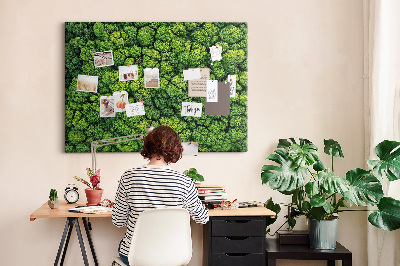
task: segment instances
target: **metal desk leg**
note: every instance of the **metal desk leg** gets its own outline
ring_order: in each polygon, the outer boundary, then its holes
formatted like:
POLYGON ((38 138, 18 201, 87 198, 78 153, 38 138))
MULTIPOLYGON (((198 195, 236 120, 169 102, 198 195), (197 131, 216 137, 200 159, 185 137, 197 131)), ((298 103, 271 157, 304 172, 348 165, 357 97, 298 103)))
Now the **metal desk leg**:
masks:
POLYGON ((89 244, 91 250, 95 265, 98 266, 97 258, 95 252, 93 245, 93 244, 89 230, 87 222, 85 217, 82 217, 83 222, 85 230, 89 244))
POLYGON ((335 266, 335 260, 328 260, 327 262, 327 266, 335 266))
POLYGON ((83 258, 85 266, 89 266, 87 257, 81 232, 79 225, 78 219, 76 218, 70 218, 72 219, 72 223, 76 226, 75 227, 77 234, 80 245, 81 251, 83 258))
POLYGON ((54 265, 55 266, 57 266, 61 253, 62 250, 64 245, 66 235, 68 231, 72 225, 71 223, 70 225, 70 221, 71 220, 67 219, 62 237, 60 243, 58 251, 54 265))
POLYGON ((67 250, 70 238, 72 231, 72 227, 73 227, 72 223, 68 218, 69 222, 69 225, 67 237, 66 239, 64 248, 63 253, 61 259, 60 266, 62 266, 64 262, 65 257, 67 250))

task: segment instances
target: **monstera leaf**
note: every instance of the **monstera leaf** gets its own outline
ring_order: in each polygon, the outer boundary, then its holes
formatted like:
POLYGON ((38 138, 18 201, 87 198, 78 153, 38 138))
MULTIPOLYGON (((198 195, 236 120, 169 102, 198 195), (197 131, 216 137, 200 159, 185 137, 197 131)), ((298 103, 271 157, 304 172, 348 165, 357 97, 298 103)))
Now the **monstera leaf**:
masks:
POLYGON ((302 145, 294 144, 289 147, 289 156, 293 159, 296 164, 304 168, 308 166, 312 165, 317 161, 319 160, 318 152, 318 148, 313 143, 309 142, 302 145))
POLYGON ((340 144, 336 141, 332 139, 326 140, 324 138, 324 151, 326 154, 331 155, 335 157, 344 157, 340 144))
POLYGON ((349 191, 342 194, 345 196, 347 203, 365 206, 368 204, 375 206, 383 196, 382 186, 378 179, 368 171, 363 169, 357 168, 347 172, 346 177, 349 183, 349 191))
POLYGON ((400 228, 400 201, 394 199, 390 197, 385 197, 380 200, 378 207, 378 211, 373 213, 369 215, 368 219, 371 224, 379 228, 384 230, 389 231, 395 230, 400 228))
POLYGON ((399 145, 400 147, 400 142, 392 141, 385 140, 377 145, 375 150, 377 155, 381 160, 371 160, 367 161, 369 167, 373 172, 374 175, 382 180, 382 171, 384 171, 389 181, 392 181, 400 179, 400 150, 399 145))
POLYGON ((261 176, 263 184, 266 184, 272 188, 281 192, 285 192, 292 191, 304 185, 304 180, 307 174, 307 169, 301 167, 295 163, 290 159, 286 150, 284 149, 277 149, 274 154, 269 155, 267 158, 268 159, 275 162, 281 166, 269 165, 263 165, 262 170, 261 176))
POLYGON ((335 174, 331 169, 327 168, 322 172, 318 173, 318 179, 321 184, 321 187, 322 191, 328 194, 339 193, 343 193, 349 190, 348 183, 346 179, 342 177, 335 175, 335 174))
POLYGON ((266 226, 268 226, 272 224, 277 220, 278 216, 278 214, 281 210, 281 209, 280 205, 273 202, 272 198, 270 198, 264 203, 264 207, 274 212, 275 214, 275 216, 267 216, 266 219, 266 226))

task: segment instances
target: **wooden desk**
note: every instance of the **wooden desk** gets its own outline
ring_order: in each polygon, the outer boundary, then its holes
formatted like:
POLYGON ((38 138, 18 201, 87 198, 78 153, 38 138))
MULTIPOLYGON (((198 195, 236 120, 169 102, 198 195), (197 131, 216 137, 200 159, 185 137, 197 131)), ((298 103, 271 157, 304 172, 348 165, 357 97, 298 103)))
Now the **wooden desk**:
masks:
POLYGON ((327 260, 327 266, 335 266, 335 260, 342 260, 342 266, 352 266, 352 253, 339 243, 336 244, 336 249, 332 250, 319 250, 311 249, 309 245, 280 245, 277 239, 267 239, 266 246, 268 266, 276 266, 276 259, 303 260, 327 260))
MULTIPOLYGON (((227 237, 245 237, 244 243, 239 241, 235 243, 245 247, 249 245, 247 239, 259 241, 260 247, 263 251, 258 254, 251 253, 249 257, 245 258, 235 257, 234 260, 253 259, 256 257, 257 261, 262 260, 265 262, 265 216, 275 216, 273 212, 263 207, 250 207, 248 208, 240 208, 236 210, 229 210, 215 209, 209 210, 210 222, 205 225, 203 232, 204 239, 203 251, 205 258, 205 264, 209 261, 207 254, 213 254, 212 244, 212 240, 217 241, 222 239, 217 237, 223 234, 224 239, 227 237), (229 226, 225 226, 226 223, 231 223, 229 226), (253 236, 256 232, 257 239, 253 236)), ((82 219, 84 227, 88 240, 93 258, 96 266, 98 265, 97 259, 95 253, 86 218, 92 217, 99 218, 111 218, 112 212, 92 214, 70 212, 67 210, 79 206, 85 206, 87 202, 79 201, 74 204, 67 204, 66 201, 63 201, 58 209, 50 209, 47 203, 43 204, 40 208, 30 215, 30 221, 41 218, 65 218, 67 219, 54 265, 58 265, 61 253, 63 250, 60 265, 63 265, 64 260, 72 230, 74 224, 77 233, 83 259, 86 266, 89 265, 78 221, 79 217, 82 219)), ((214 248, 221 245, 214 243, 214 248)))
POLYGON ((248 208, 240 208, 236 210, 229 210, 215 209, 209 210, 210 218, 209 222, 203 227, 203 264, 206 265, 230 266, 235 265, 266 265, 265 237, 266 233, 266 216, 275 216, 275 213, 263 207, 250 207, 248 208))
POLYGON ((70 238, 74 224, 76 230, 80 246, 83 259, 85 266, 89 265, 80 228, 78 218, 82 219, 84 227, 91 251, 95 264, 97 266, 98 264, 92 240, 90 235, 89 228, 86 218, 92 217, 107 218, 111 218, 112 213, 111 212, 92 214, 70 212, 67 210, 79 206, 86 206, 86 202, 80 201, 74 204, 69 204, 68 205, 66 201, 62 201, 58 209, 50 209, 47 203, 43 204, 40 208, 30 215, 30 221, 40 218, 65 218, 67 219, 63 233, 61 239, 54 266, 58 265, 60 257, 62 249, 63 253, 61 258, 60 265, 63 265, 70 238))

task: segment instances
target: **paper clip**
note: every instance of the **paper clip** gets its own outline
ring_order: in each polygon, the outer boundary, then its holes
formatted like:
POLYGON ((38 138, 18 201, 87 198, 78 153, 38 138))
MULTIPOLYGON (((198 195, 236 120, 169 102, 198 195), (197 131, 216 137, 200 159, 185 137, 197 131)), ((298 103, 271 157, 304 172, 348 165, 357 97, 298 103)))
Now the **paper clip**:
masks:
POLYGON ((89 77, 89 72, 88 75, 89 77))

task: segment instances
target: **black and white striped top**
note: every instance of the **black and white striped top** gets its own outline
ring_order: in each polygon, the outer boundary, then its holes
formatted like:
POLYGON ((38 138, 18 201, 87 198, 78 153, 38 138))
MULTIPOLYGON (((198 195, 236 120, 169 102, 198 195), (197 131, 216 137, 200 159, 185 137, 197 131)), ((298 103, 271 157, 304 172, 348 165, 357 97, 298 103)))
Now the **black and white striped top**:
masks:
POLYGON ((119 252, 128 257, 130 244, 136 221, 141 212, 148 209, 182 206, 186 208, 195 222, 205 224, 209 219, 208 211, 198 198, 198 191, 189 177, 172 169, 167 166, 161 166, 148 165, 141 167, 127 170, 121 177, 115 199, 115 202, 112 211, 112 221, 115 226, 120 227, 128 226, 125 236, 123 237, 119 252))

